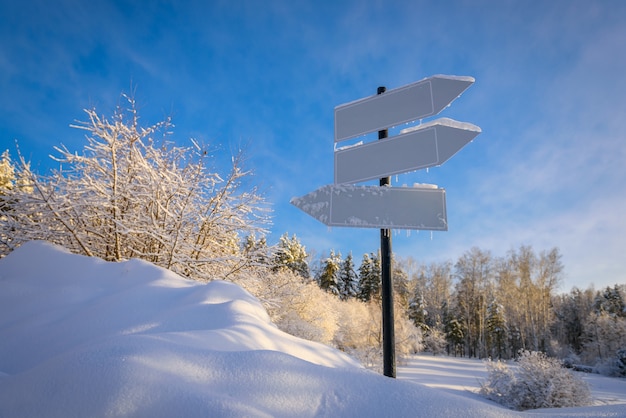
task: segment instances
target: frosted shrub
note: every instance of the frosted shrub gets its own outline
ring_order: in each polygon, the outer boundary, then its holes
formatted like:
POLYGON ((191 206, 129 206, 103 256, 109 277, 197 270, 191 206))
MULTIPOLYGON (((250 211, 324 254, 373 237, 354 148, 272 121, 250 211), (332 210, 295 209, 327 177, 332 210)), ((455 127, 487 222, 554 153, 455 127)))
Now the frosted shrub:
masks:
POLYGON ((338 328, 333 341, 333 345, 346 352, 350 352, 359 348, 368 347, 378 344, 373 341, 372 335, 378 335, 378 324, 370 318, 370 312, 367 304, 354 299, 342 301, 337 301, 335 308, 339 321, 338 328))
POLYGON ((327 344, 331 344, 338 328, 338 319, 335 307, 336 298, 320 289, 314 282, 308 281, 288 268, 277 272, 265 271, 260 271, 256 274, 245 273, 232 277, 233 281, 243 287, 258 298, 266 309, 271 320, 282 330, 298 337, 327 344))
POLYGON ((423 346, 425 351, 431 352, 432 354, 437 355, 444 354, 446 348, 447 342, 444 333, 434 328, 432 328, 427 334, 424 338, 423 346))
POLYGON ((487 380, 481 384, 480 394, 489 399, 508 406, 511 401, 508 397, 510 396, 512 383, 515 381, 515 376, 505 363, 498 361, 494 362, 490 360, 486 363, 488 374, 487 380))
POLYGON ((601 362, 597 362, 594 369, 599 373, 603 375, 617 377, 626 377, 626 348, 622 348, 617 351, 614 357, 607 358, 607 359, 601 362))
MULTIPOLYGON (((260 299, 266 309, 271 320, 282 330, 292 335, 336 347, 350 354, 371 369, 378 370, 382 367, 382 351, 381 308, 379 304, 373 301, 365 303, 356 299, 342 300, 336 296, 319 288, 316 282, 308 280, 288 269, 274 271, 268 270, 264 271, 260 270, 255 274, 248 272, 232 276, 231 279, 260 299)), ((422 338, 421 333, 403 312, 400 305, 396 305, 395 328, 396 352, 399 359, 422 349, 422 338)))
POLYGON ((562 367, 558 360, 549 358, 544 353, 524 351, 519 359, 518 366, 515 371, 511 371, 506 365, 500 362, 494 363, 487 363, 488 379, 481 386, 480 393, 490 399, 517 410, 523 410, 540 408, 575 407, 589 405, 591 401, 590 391, 586 383, 566 369, 562 367))
POLYGON ((86 131, 86 143, 81 152, 71 151, 63 146, 55 147, 58 155, 52 158, 59 164, 59 168, 44 176, 30 172, 23 158, 19 172, 10 177, 11 193, 0 193, 0 208, 4 208, 0 225, 0 256, 7 254, 24 243, 33 240, 45 240, 64 247, 76 254, 98 257, 108 261, 121 261, 137 257, 192 279, 206 281, 227 277, 247 266, 249 262, 240 250, 240 236, 263 231, 263 227, 269 220, 264 200, 254 187, 247 187, 250 171, 243 169, 244 155, 240 153, 232 158, 230 172, 220 174, 212 170, 211 152, 192 139, 189 147, 174 146, 169 136, 173 126, 169 118, 152 126, 142 127, 134 99, 125 95, 129 108, 119 106, 111 119, 100 116, 93 110, 86 110, 89 120, 71 126, 86 131))

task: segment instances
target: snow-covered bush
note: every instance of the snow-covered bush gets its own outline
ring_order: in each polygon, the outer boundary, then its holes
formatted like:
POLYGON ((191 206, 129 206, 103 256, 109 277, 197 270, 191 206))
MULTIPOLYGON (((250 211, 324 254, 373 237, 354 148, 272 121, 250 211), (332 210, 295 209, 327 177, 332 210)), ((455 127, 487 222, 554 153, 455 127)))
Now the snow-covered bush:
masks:
MULTIPOLYGON (((260 269, 253 274, 249 272, 233 275, 231 279, 259 298, 265 307, 272 321, 282 330, 298 337, 327 344, 343 350, 362 362, 366 367, 376 370, 382 370, 382 333, 381 329, 382 315, 380 306, 376 301, 364 302, 354 298, 343 300, 319 287, 315 281, 306 279, 292 270, 284 269, 276 271, 260 269)), ((422 338, 421 333, 408 318, 399 305, 395 306, 395 324, 396 352, 399 362, 404 356, 422 350, 422 338)))
POLYGON ((505 363, 501 361, 493 361, 489 360, 485 363, 488 373, 488 377, 486 381, 481 384, 480 394, 488 398, 501 404, 509 406, 510 401, 509 397, 511 392, 511 387, 516 377, 505 363))
POLYGON ((424 339, 423 347, 425 351, 431 352, 432 354, 437 355, 445 353, 447 342, 445 334, 435 328, 431 328, 427 333, 424 339))
POLYGON ((624 348, 616 351, 615 355, 602 361, 598 361, 593 368, 597 373, 608 376, 619 377, 626 377, 626 348, 624 348))
POLYGON ((574 352, 571 350, 569 350, 566 355, 562 357, 562 365, 567 368, 572 369, 578 365, 579 365, 581 361, 579 356, 574 352))
POLYGON ((563 367, 557 359, 548 358, 544 353, 523 351, 518 360, 518 365, 513 372, 503 362, 487 362, 488 378, 481 386, 480 393, 490 399, 516 410, 523 410, 540 408, 573 407, 589 405, 591 401, 591 396, 589 388, 585 382, 563 367))
POLYGON ((349 299, 344 301, 338 301, 335 306, 339 320, 337 332, 334 338, 333 343, 336 347, 344 351, 349 352, 365 347, 378 346, 379 322, 374 318, 374 314, 369 308, 368 304, 363 303, 355 299, 349 299))
POLYGON ((233 276, 233 281, 240 285, 260 299, 267 311, 271 319, 281 330, 302 338, 331 345, 338 328, 338 315, 334 305, 339 302, 336 298, 319 288, 315 282, 308 280, 291 270, 285 269, 274 272, 268 270, 260 271, 255 275, 247 273, 240 275, 233 276))
POLYGON ((74 253, 99 257, 111 262, 139 258, 196 280, 223 278, 245 266, 248 261, 240 250, 241 237, 260 230, 268 219, 264 200, 254 187, 243 186, 250 172, 242 168, 243 158, 241 154, 233 158, 230 172, 221 174, 212 170, 211 152, 194 141, 187 147, 175 146, 168 139, 172 125, 169 119, 148 127, 141 126, 134 100, 128 96, 128 108, 119 107, 110 119, 98 115, 95 110, 86 110, 88 120, 73 126, 86 132, 86 144, 81 152, 74 152, 61 145, 55 148, 59 167, 47 176, 32 174, 22 157, 14 184, 22 177, 29 187, 13 187, 0 194, 0 207, 4 208, 0 226, 0 255, 7 254, 25 242, 33 240, 46 240, 65 247, 74 253))

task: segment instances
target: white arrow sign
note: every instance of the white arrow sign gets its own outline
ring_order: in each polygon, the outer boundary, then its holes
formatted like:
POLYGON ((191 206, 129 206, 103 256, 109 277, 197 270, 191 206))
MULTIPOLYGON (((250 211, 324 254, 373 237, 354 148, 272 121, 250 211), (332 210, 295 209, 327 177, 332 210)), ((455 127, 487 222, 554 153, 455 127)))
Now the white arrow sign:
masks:
POLYGON ((447 223, 445 190, 431 186, 407 187, 390 187, 339 185, 326 185, 304 196, 290 199, 292 204, 321 222, 329 226, 334 226, 368 228, 432 230, 447 231, 447 223))
POLYGON ((370 133, 438 114, 442 110, 463 93, 475 80, 471 77, 465 77, 437 75, 396 89, 390 90, 383 94, 372 96, 335 107, 335 142, 370 133))
POLYGON ((348 183, 354 183, 371 180, 440 165, 446 161, 481 132, 480 127, 467 123, 461 123, 447 118, 443 118, 435 121, 402 131, 401 135, 395 137, 337 150, 334 155, 335 175, 335 184, 348 183))

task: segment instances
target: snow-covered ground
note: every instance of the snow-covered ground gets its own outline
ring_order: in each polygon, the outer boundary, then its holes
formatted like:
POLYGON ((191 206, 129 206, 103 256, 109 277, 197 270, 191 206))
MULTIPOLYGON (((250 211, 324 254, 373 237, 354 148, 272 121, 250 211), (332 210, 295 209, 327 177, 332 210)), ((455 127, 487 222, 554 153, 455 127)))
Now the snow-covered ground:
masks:
MULTIPOLYGON (((484 400, 478 393, 481 382, 487 378, 487 370, 482 360, 441 356, 434 356, 427 354, 414 355, 404 364, 397 367, 397 379, 409 380, 415 382, 453 394, 474 399, 484 400)), ((573 372, 587 382, 590 387, 595 405, 621 405, 625 408, 621 413, 626 417, 626 379, 612 378, 595 374, 573 372)), ((514 368, 516 364, 509 362, 509 367, 514 368)))
MULTIPOLYGON (((521 413, 508 411, 464 389, 478 387, 477 375, 484 373, 479 362, 418 356, 405 368, 400 368, 400 379, 390 379, 364 369, 348 356, 334 349, 287 335, 273 325, 258 300, 234 284, 218 281, 205 284, 187 280, 138 259, 116 264, 70 254, 65 250, 43 242, 30 242, 0 261, 0 417, 52 417, 121 416, 302 417, 311 416, 364 417, 490 417, 555 416, 561 417, 626 416, 626 403, 581 408, 521 413), (426 368, 430 369, 430 381, 424 381, 426 368), (428 385, 439 385, 433 388, 414 382, 419 380, 428 385)), ((624 402, 624 381, 609 380, 605 388, 592 388, 624 402)))

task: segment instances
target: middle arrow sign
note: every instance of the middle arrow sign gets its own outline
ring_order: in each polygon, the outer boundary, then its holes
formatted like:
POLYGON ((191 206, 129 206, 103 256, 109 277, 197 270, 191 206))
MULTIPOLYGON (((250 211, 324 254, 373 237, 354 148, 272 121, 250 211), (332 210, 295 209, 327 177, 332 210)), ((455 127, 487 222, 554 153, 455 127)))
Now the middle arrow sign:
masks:
POLYGON ((340 149, 334 153, 335 177, 335 184, 350 183, 356 183, 441 165, 472 140, 481 132, 480 128, 472 124, 459 122, 445 118, 440 119, 402 131, 400 135, 386 139, 340 149))

